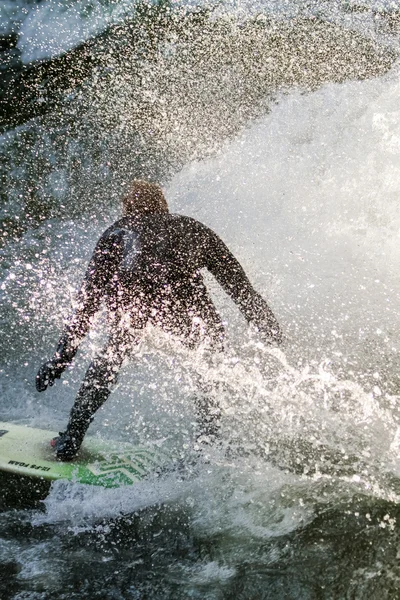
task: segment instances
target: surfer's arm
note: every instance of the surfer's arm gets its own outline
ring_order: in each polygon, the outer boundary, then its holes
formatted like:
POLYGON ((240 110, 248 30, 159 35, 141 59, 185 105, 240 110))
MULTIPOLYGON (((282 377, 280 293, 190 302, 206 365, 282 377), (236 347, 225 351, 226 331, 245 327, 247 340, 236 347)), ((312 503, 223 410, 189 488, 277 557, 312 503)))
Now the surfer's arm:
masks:
POLYGON ((109 234, 108 229, 97 243, 88 267, 76 300, 76 311, 65 325, 55 352, 51 360, 43 364, 36 377, 36 386, 39 391, 44 391, 48 385, 52 386, 56 378, 60 378, 65 369, 72 361, 82 340, 89 330, 92 318, 99 309, 108 284, 115 271, 121 256, 121 244, 118 236, 109 234))
POLYGON ((207 229, 208 238, 207 249, 207 260, 206 267, 213 275, 224 290, 233 300, 237 305, 246 319, 257 327, 259 331, 265 335, 269 341, 281 343, 282 339, 282 334, 280 326, 275 316, 267 303, 258 292, 254 289, 240 264, 220 238, 211 230, 207 229))
POLYGON ((116 270, 121 254, 121 247, 120 240, 118 235, 107 235, 107 231, 100 239, 95 248, 76 299, 76 308, 74 313, 68 322, 65 328, 65 332, 71 337, 78 339, 82 339, 87 333, 90 327, 92 318, 99 309, 109 283, 116 270))

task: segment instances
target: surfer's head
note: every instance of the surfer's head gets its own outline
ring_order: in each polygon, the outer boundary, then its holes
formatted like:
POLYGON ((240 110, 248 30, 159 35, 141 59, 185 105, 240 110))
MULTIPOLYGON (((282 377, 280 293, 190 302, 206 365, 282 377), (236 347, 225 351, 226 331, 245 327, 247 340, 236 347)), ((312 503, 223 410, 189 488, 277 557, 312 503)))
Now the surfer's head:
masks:
POLYGON ((134 214, 150 214, 162 212, 168 212, 168 205, 162 190, 159 185, 142 180, 137 179, 132 181, 130 185, 127 193, 123 199, 123 212, 126 217, 134 214))

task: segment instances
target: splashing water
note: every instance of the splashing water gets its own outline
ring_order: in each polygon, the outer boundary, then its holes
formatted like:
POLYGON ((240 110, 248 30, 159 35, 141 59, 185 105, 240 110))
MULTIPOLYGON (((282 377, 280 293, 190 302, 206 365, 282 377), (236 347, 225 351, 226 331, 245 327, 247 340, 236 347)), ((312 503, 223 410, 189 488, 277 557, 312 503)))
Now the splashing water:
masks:
MULTIPOLYGON (((207 133, 200 110, 191 112, 192 104, 173 103, 162 112, 142 120, 156 126, 154 138, 181 157, 161 166, 171 210, 196 217, 217 231, 237 256, 257 289, 267 298, 285 330, 286 341, 282 349, 264 347, 212 280, 209 285, 228 328, 227 351, 212 364, 204 362, 201 353, 191 355, 151 331, 135 361, 124 368, 119 384, 91 427, 93 435, 140 442, 163 438, 179 454, 191 443, 195 373, 212 383, 223 413, 220 445, 209 449, 204 460, 183 472, 175 471, 144 481, 133 490, 100 490, 58 481, 39 510, 0 513, 3 534, 0 540, 1 591, 13 598, 287 598, 396 598, 399 576, 397 563, 399 483, 399 250, 400 126, 398 65, 387 74, 368 81, 311 84, 307 92, 276 86, 266 102, 263 87, 257 109, 234 123, 225 121, 216 135, 214 127, 227 108, 220 96, 213 106, 220 107, 207 133), (175 130, 169 128, 174 110, 179 121, 175 130), (198 131, 195 142, 189 133, 198 131)), ((124 158, 119 174, 108 165, 119 157, 112 127, 97 153, 85 153, 95 139, 82 146, 83 135, 56 138, 51 117, 5 134, 3 141, 10 152, 10 192, 4 215, 26 214, 26 203, 15 181, 37 180, 42 187, 40 204, 31 203, 41 218, 28 221, 2 250, 1 308, 2 312, 1 419, 54 428, 63 426, 84 369, 105 336, 102 315, 81 350, 76 365, 55 388, 40 397, 32 388, 39 361, 50 355, 97 237, 119 213, 118 201, 124 183, 140 166, 127 167, 129 156, 124 158), (77 180, 83 172, 90 183, 79 201, 72 199, 84 186, 77 180), (17 139, 28 141, 25 156, 17 139)), ((84 116, 92 124, 109 110, 110 101, 121 88, 91 84, 83 104, 86 108, 97 89, 107 92, 84 116)), ((173 97, 160 82, 171 84, 172 77, 148 79, 148 106, 173 97)), ((158 74, 174 63, 176 81, 190 81, 182 62, 167 62, 173 49, 164 47, 158 74)), ((207 84, 199 87, 202 102, 209 99, 207 84)), ((232 107, 240 113, 244 105, 238 95, 232 107)), ((164 160, 168 152, 155 153, 151 161, 164 160)), ((120 70, 112 75, 113 84, 123 81, 120 70)), ((252 85, 248 79, 241 99, 252 85)), ((127 96, 120 95, 118 111, 127 96)))

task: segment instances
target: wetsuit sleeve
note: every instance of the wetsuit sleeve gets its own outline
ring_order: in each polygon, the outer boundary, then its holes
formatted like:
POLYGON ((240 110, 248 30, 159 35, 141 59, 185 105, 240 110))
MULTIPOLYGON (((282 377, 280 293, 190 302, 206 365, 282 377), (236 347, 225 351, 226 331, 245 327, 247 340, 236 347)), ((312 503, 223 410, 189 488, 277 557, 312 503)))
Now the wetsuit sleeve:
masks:
POLYGON ((207 240, 204 240, 204 245, 207 249, 206 254, 206 267, 213 275, 224 290, 234 301, 238 306, 245 318, 256 326, 269 338, 273 341, 280 343, 282 340, 282 334, 278 321, 269 306, 259 293, 254 289, 240 264, 220 238, 213 232, 205 227, 206 231, 207 240))
POLYGON ((64 328, 56 353, 60 356, 61 362, 70 362, 75 354, 80 342, 87 333, 90 327, 91 319, 100 307, 104 295, 108 285, 116 270, 122 255, 122 245, 120 236, 111 234, 107 230, 98 242, 95 248, 76 299, 77 307, 71 318, 64 328))
POLYGON ((96 246, 89 264, 77 298, 77 308, 74 314, 64 328, 55 353, 52 358, 41 366, 36 377, 36 388, 40 393, 54 384, 55 379, 60 378, 63 372, 73 359, 77 351, 80 342, 89 330, 91 318, 98 310, 107 287, 116 270, 122 255, 123 249, 120 236, 107 230, 100 239, 96 246))

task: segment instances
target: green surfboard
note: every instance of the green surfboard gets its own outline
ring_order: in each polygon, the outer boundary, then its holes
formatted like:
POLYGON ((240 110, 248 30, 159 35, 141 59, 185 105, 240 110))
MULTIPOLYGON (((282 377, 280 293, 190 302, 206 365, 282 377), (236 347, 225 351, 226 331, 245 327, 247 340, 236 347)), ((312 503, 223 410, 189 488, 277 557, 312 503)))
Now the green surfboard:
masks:
POLYGON ((5 422, 0 422, 0 472, 10 473, 16 476, 26 477, 48 481, 53 481, 61 479, 110 488, 133 485, 167 463, 170 457, 167 453, 157 447, 137 446, 124 443, 116 443, 106 442, 94 437, 87 436, 76 458, 70 462, 61 462, 56 459, 54 451, 50 445, 50 440, 55 437, 56 433, 26 426, 16 425, 5 422))

